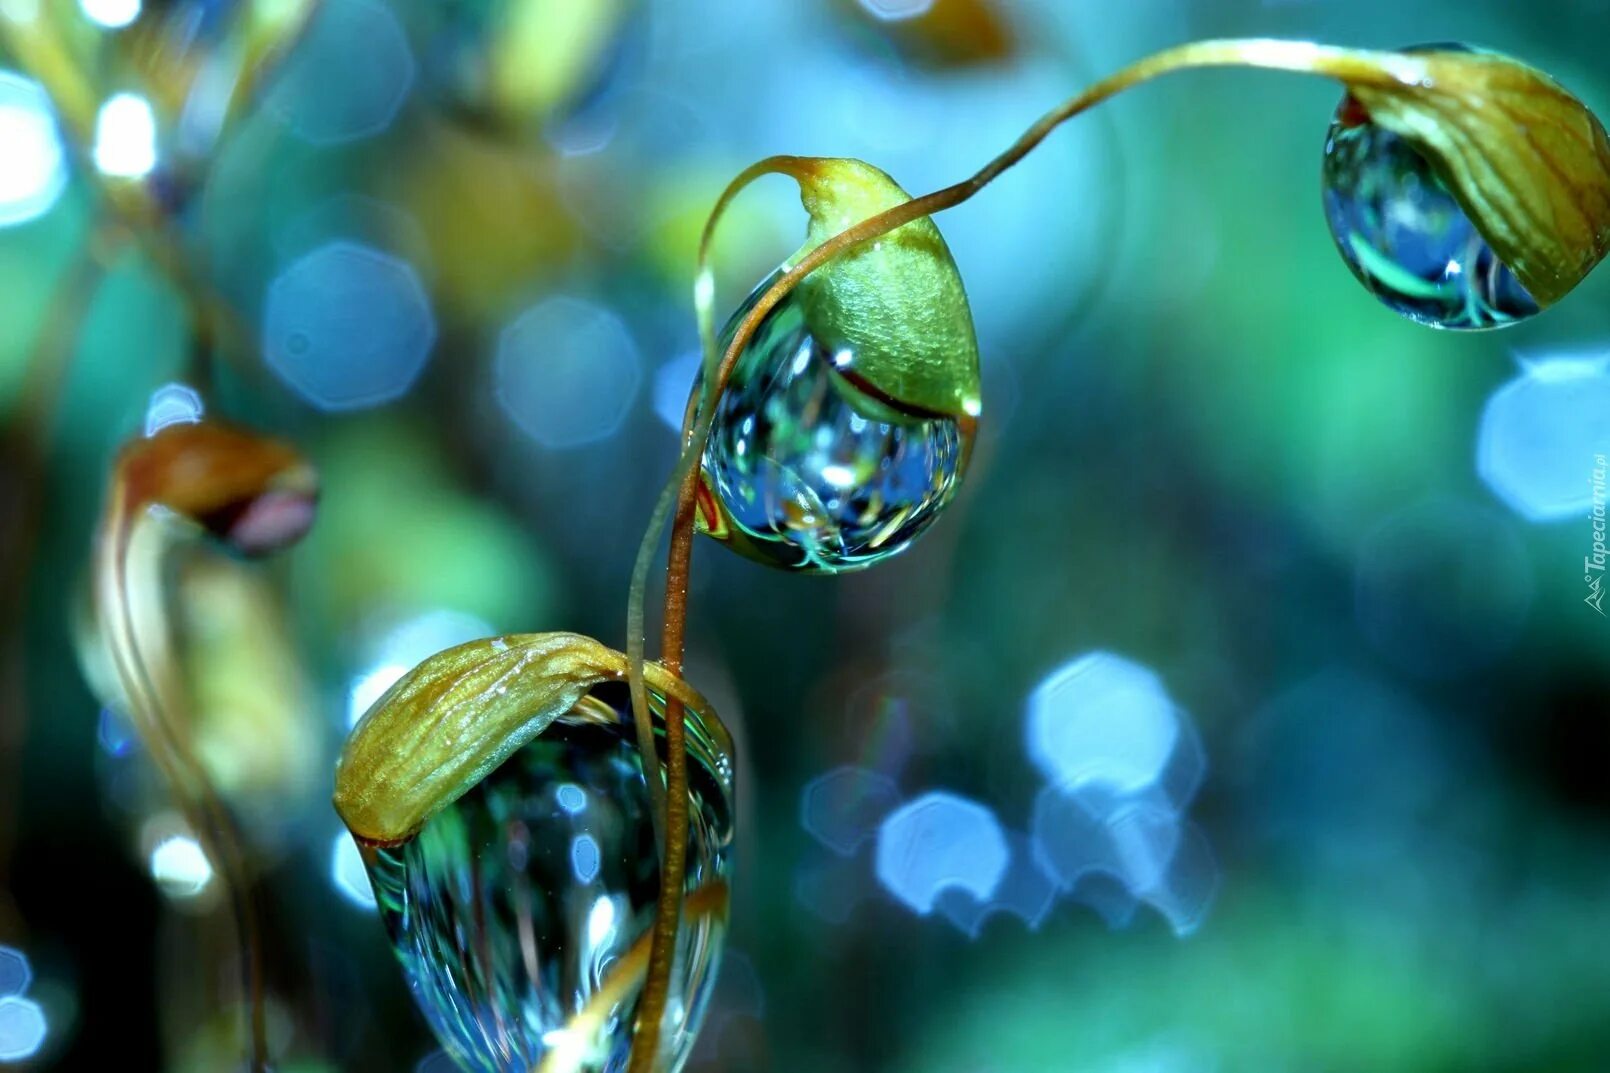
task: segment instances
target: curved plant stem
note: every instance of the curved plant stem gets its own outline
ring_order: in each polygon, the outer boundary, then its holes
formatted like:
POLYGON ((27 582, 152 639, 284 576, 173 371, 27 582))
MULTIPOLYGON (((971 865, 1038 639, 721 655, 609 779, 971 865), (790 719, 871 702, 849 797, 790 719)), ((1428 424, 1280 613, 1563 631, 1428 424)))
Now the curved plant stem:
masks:
MULTIPOLYGON (((158 590, 162 558, 172 549, 172 533, 147 529, 172 524, 127 501, 121 479, 114 486, 106 524, 98 538, 95 578, 96 606, 109 653, 131 717, 192 832, 203 845, 225 887, 237 935, 243 996, 247 1005, 249 1069, 254 1073, 267 1073, 269 1066, 257 907, 252 881, 233 819, 189 745, 174 712, 180 703, 170 667, 156 666, 141 642, 141 600, 158 590), (135 579, 131 566, 138 552, 148 570, 135 579), (137 539, 148 537, 155 547, 137 548, 137 539)), ((158 609, 154 619, 165 638, 165 618, 158 609)))
MULTIPOLYGON (((1151 55, 1097 82, 1043 115, 1004 151, 963 181, 902 203, 855 224, 799 256, 754 303, 733 334, 718 362, 710 361, 715 349, 711 311, 715 291, 706 260, 718 218, 734 197, 756 178, 769 173, 796 174, 812 165, 808 157, 774 156, 755 163, 734 179, 717 201, 701 241, 694 296, 707 365, 703 392, 674 473, 660 497, 641 544, 629 598, 628 639, 634 708, 646 720, 646 694, 641 692, 642 628, 648 566, 674 500, 675 510, 666 574, 665 616, 660 663, 680 674, 698 478, 695 467, 709 439, 719 399, 741 354, 761 322, 808 274, 850 249, 914 221, 964 203, 1037 147, 1057 126, 1120 93, 1169 72, 1207 67, 1246 67, 1328 76, 1353 84, 1414 84, 1423 78, 1423 66, 1410 56, 1270 39, 1196 41, 1151 55)), ((661 1029, 680 914, 687 826, 686 777, 680 705, 666 703, 667 740, 666 815, 661 883, 648 976, 641 999, 629 1073, 652 1073, 658 1060, 661 1029)))

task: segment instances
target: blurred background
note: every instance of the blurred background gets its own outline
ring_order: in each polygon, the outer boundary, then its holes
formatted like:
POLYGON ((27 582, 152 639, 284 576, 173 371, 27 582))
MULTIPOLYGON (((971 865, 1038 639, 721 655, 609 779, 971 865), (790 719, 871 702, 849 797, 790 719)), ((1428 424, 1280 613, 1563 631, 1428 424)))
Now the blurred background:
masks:
MULTIPOLYGON (((1610 451, 1610 276, 1602 271, 1548 314, 1498 334, 1435 333, 1391 314, 1357 284, 1337 255, 1319 207, 1320 151, 1339 88, 1293 75, 1204 71, 1143 88, 1074 123, 971 202, 939 218, 970 291, 986 369, 982 438, 960 499, 913 550, 879 570, 826 580, 767 571, 703 540, 696 551, 688 678, 714 700, 739 742, 739 865, 729 956, 691 1069, 926 1073, 1304 1071, 1603 1071, 1610 1037, 1610 622, 1586 601, 1594 454, 1610 451)), ((229 931, 209 862, 165 801, 124 718, 96 701, 73 654, 94 527, 118 444, 199 409, 294 440, 320 468, 324 498, 310 539, 267 564, 191 569, 179 580, 200 737, 265 874, 274 1042, 284 1071, 447 1071, 391 957, 357 856, 328 803, 333 761, 349 724, 403 670, 440 647, 492 632, 573 629, 622 647, 630 559, 674 453, 697 346, 690 296, 697 230, 728 177, 771 152, 862 156, 917 193, 963 178, 1064 95, 1150 50, 1207 35, 1295 36, 1370 47, 1457 39, 1522 56, 1610 115, 1602 2, 1278 0, 790 0, 0 0, 0 351, 5 673, 0 763, 0 1062, 41 1069, 221 1070, 238 1062, 237 1020, 216 1010, 229 931), (210 338, 195 330, 195 302, 215 308, 210 338)), ((804 218, 789 182, 771 178, 742 199, 718 243, 719 306, 728 310, 801 240, 804 218)))

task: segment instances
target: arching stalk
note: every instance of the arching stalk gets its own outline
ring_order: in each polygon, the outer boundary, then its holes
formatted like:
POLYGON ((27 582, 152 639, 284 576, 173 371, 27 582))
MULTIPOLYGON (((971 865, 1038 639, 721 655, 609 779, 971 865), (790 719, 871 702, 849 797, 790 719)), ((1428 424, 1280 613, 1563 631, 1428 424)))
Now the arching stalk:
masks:
MULTIPOLYGON (((872 215, 804 253, 759 296, 716 361, 713 314, 714 286, 707 259, 718 220, 735 195, 760 176, 776 173, 797 176, 812 165, 808 157, 774 156, 755 163, 734 179, 719 198, 701 237, 694 293, 705 364, 703 395, 685 423, 683 452, 659 498, 639 548, 628 603, 628 656, 634 710, 647 773, 659 765, 651 737, 643 736, 649 717, 642 676, 646 583, 653 554, 670 515, 672 526, 667 562, 660 663, 679 674, 685 639, 688 582, 696 514, 697 467, 712 431, 718 402, 743 351, 762 321, 808 274, 850 249, 916 220, 961 205, 1030 153, 1059 125, 1122 92, 1169 72, 1208 67, 1247 67, 1326 76, 1354 85, 1415 85, 1424 79, 1423 66, 1413 58, 1396 53, 1352 50, 1295 41, 1239 39, 1195 42, 1151 55, 1094 84, 1043 115, 1006 149, 967 179, 872 215)), ((647 976, 640 1002, 629 1073, 652 1073, 656 1069, 681 907, 688 814, 681 706, 672 700, 665 705, 667 754, 661 880, 647 976)))
POLYGON ((243 997, 247 1006, 249 1067, 253 1073, 266 1073, 269 1065, 257 907, 250 877, 233 819, 189 745, 174 715, 182 703, 170 673, 157 669, 142 642, 141 611, 153 616, 160 635, 166 637, 166 617, 159 606, 143 609, 140 601, 159 585, 161 563, 172 546, 173 535, 148 529, 171 524, 149 514, 147 506, 131 502, 120 479, 116 480, 104 530, 99 534, 95 573, 96 606, 106 646, 131 717, 183 816, 218 871, 229 903, 237 938, 243 997), (136 579, 131 568, 141 534, 157 542, 155 546, 139 549, 149 560, 149 573, 136 579))

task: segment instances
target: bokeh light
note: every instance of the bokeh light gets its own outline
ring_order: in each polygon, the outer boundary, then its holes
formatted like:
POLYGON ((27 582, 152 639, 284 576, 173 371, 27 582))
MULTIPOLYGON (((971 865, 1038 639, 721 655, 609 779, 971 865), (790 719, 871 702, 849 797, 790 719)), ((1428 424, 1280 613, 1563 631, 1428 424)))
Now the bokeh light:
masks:
POLYGON ((1094 779, 1129 794, 1156 787, 1178 806, 1189 800, 1200 783, 1205 765, 1197 737, 1153 670, 1111 653, 1099 651, 1082 656, 1050 674, 1029 697, 1026 744, 1031 758, 1050 783, 1074 786, 1094 779))
POLYGON ((177 900, 184 900, 198 897, 211 885, 214 874, 211 863, 198 841, 190 835, 174 834, 163 838, 150 850, 149 867, 152 877, 165 894, 177 900))
POLYGON ((348 694, 347 715, 348 726, 355 725, 367 711, 399 678, 429 657, 456 645, 491 636, 497 632, 491 625, 475 616, 447 609, 435 609, 406 619, 385 631, 373 648, 369 667, 351 683, 348 694))
POLYGON ((396 399, 408 391, 424 367, 436 339, 436 323, 428 297, 411 265, 375 248, 348 241, 330 242, 294 262, 268 286, 262 332, 265 360, 280 377, 309 403, 323 410, 344 411, 366 408, 396 399))
POLYGON ((0 946, 0 997, 21 994, 27 990, 32 979, 32 969, 27 956, 20 950, 7 946, 0 946))
POLYGON ((1239 783, 1254 842, 1300 874, 1343 878, 1368 873, 1383 892, 1414 878, 1413 862, 1425 857, 1432 817, 1445 816, 1455 823, 1463 810, 1454 807, 1461 786, 1478 787, 1487 776, 1468 743, 1463 746, 1425 708, 1392 684, 1340 665, 1327 668, 1279 692, 1246 722, 1238 755, 1239 783))
POLYGON ((1596 456, 1610 455, 1610 351, 1592 356, 1555 356, 1524 360, 1522 373, 1493 392, 1483 412, 1477 438, 1477 469, 1482 479, 1497 496, 1524 519, 1539 523, 1584 516, 1592 503, 1592 475, 1596 456))
POLYGON ((140 95, 126 92, 113 95, 102 104, 96 120, 93 153, 94 165, 106 176, 136 180, 145 177, 155 168, 157 160, 157 133, 155 116, 150 102, 140 95))
POLYGON ((1015 917, 1031 930, 1037 930, 1053 909, 1060 885, 1042 866, 1031 839, 1013 830, 1007 834, 1010 856, 1008 865, 993 893, 987 899, 975 899, 956 889, 941 892, 937 900, 937 909, 960 930, 970 937, 977 938, 988 920, 998 914, 1015 917))
POLYGON ((138 19, 142 9, 142 0, 79 0, 79 7, 86 18, 99 25, 111 29, 119 29, 130 25, 138 19))
POLYGON ((922 915, 931 912, 940 893, 953 888, 966 892, 977 902, 990 899, 1007 868, 1009 853, 1004 831, 990 808, 948 792, 934 791, 909 802, 885 818, 878 831, 875 868, 878 879, 891 895, 922 915))
POLYGON ((205 412, 205 405, 198 391, 182 383, 170 383, 158 388, 149 398, 144 423, 144 433, 148 438, 163 429, 178 424, 196 423, 201 420, 205 412))
POLYGON ((363 909, 373 909, 377 902, 358 845, 349 832, 343 830, 337 833, 332 840, 329 858, 330 878, 336 890, 348 903, 363 909))
POLYGON ((66 186, 68 175, 64 149, 57 130, 49 97, 38 84, 15 73, 0 69, 0 145, 6 148, 0 160, 0 228, 30 221, 44 214, 56 203, 66 186))
POLYGON ((0 998, 0 1061, 17 1062, 33 1057, 42 1046, 48 1033, 48 1023, 44 1011, 39 1004, 29 999, 14 995, 0 998))
POLYGON ((656 414, 665 425, 674 431, 680 432, 693 386, 702 366, 702 354, 695 350, 677 356, 665 362, 656 369, 653 380, 653 405, 656 414))
POLYGON ((1498 511, 1452 497, 1436 496, 1401 509, 1380 522, 1363 540, 1356 559, 1355 608, 1360 629, 1377 652, 1401 669, 1432 679, 1459 675, 1509 650, 1525 621, 1533 601, 1534 585, 1530 560, 1512 522, 1498 511))
POLYGON ((805 830, 830 850, 843 856, 850 856, 875 833, 882 818, 899 805, 899 790, 887 776, 862 768, 844 765, 809 781, 801 794, 800 821, 805 830))
POLYGON ((1165 917, 1178 935, 1190 935, 1204 918, 1218 887, 1218 869, 1204 836, 1177 811, 1152 797, 1114 793, 1109 787, 1091 783, 1080 787, 1052 786, 1043 789, 1036 800, 1033 822, 1034 849, 1044 870, 1056 877, 1065 893, 1100 913, 1112 927, 1127 924, 1129 899, 1149 903, 1165 917))
MULTIPOLYGON (((793 888, 795 901, 816 918, 831 925, 841 925, 847 922, 858 907, 872 898, 879 888, 864 861, 829 856, 800 864, 795 870, 793 888)), ((969 897, 958 892, 958 897, 969 897)))
POLYGON ((389 7, 374 0, 331 0, 320 4, 303 38, 284 67, 266 102, 298 136, 314 144, 332 145, 376 135, 391 125, 409 92, 415 76, 415 61, 403 30, 389 7))
POLYGON ((548 448, 574 448, 610 437, 619 427, 638 392, 642 371, 637 346, 619 317, 603 307, 573 297, 551 297, 526 310, 502 331, 493 364, 497 396, 505 412, 536 442, 548 448))
POLYGON ((894 21, 917 18, 929 12, 937 0, 860 0, 862 7, 877 18, 894 21))
POLYGON ((137 738, 133 727, 126 716, 120 712, 109 707, 101 708, 97 723, 97 740, 101 747, 109 756, 120 757, 129 754, 137 745, 137 738))

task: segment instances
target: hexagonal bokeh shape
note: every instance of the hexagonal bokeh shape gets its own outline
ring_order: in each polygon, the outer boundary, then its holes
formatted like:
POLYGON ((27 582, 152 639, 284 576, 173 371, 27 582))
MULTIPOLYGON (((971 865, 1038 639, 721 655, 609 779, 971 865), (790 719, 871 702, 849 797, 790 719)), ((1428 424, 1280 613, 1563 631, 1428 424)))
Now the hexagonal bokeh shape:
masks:
POLYGON ((1088 783, 1081 786, 1048 786, 1037 796, 1033 820, 1033 852, 1040 866, 1077 900, 1091 906, 1113 926, 1123 926, 1130 916, 1125 904, 1135 900, 1146 902, 1163 915, 1178 936, 1188 934, 1200 925, 1216 893, 1219 877, 1217 865, 1200 829, 1149 794, 1118 794, 1102 784, 1088 783))
POLYGON ((1527 363, 1524 372, 1495 391, 1484 408, 1477 436, 1477 470, 1483 481, 1505 503, 1527 521, 1544 522, 1580 517, 1592 507, 1594 458, 1610 454, 1610 356, 1594 358, 1554 358, 1527 363))
POLYGON ((374 135, 391 126, 415 79, 416 65, 404 31, 389 7, 374 0, 328 0, 320 5, 300 41, 287 60, 267 98, 267 106, 304 140, 318 145, 336 144, 374 135))
POLYGON ((830 850, 843 856, 850 856, 875 833, 880 820, 899 804, 899 790, 892 780, 877 772, 853 766, 841 766, 811 780, 801 794, 800 821, 805 830, 830 850))
POLYGON ((980 902, 991 898, 1007 869, 1010 853, 1004 832, 993 812, 983 805, 947 792, 935 791, 911 801, 886 817, 878 831, 875 866, 879 881, 889 893, 921 915, 931 912, 940 893, 957 887, 980 902))
POLYGON ((1097 650, 1056 669, 1036 688, 1029 701, 1026 728, 1027 749, 1032 760, 1052 785, 1073 786, 1092 781, 1104 783, 1123 793, 1157 792, 1177 810, 1195 794, 1206 766, 1200 742, 1186 715, 1174 704, 1158 676, 1147 667, 1111 653, 1097 650))
POLYGON ((596 304, 572 297, 554 296, 527 309, 501 332, 493 365, 497 398, 508 416, 535 441, 548 448, 573 448, 606 439, 620 427, 637 393, 642 376, 637 346, 617 315, 596 304))
POLYGON ((0 996, 20 994, 27 990, 32 980, 32 970, 28 957, 19 950, 6 946, 0 946, 0 996))
POLYGON ((406 262, 374 248, 347 241, 328 243, 292 263, 268 286, 261 336, 266 363, 295 391, 319 409, 338 411, 362 409, 395 399, 410 389, 425 365, 436 338, 436 325, 430 302, 416 273, 406 262))
POLYGON ((1019 832, 1008 832, 1010 858, 1008 866, 992 895, 986 900, 975 900, 964 891, 953 888, 941 892, 936 901, 936 909, 961 931, 973 939, 979 936, 986 921, 997 915, 1016 916, 1029 930, 1037 930, 1050 911, 1056 899, 1059 885, 1056 879, 1046 872, 1038 857, 1031 839, 1019 832))

